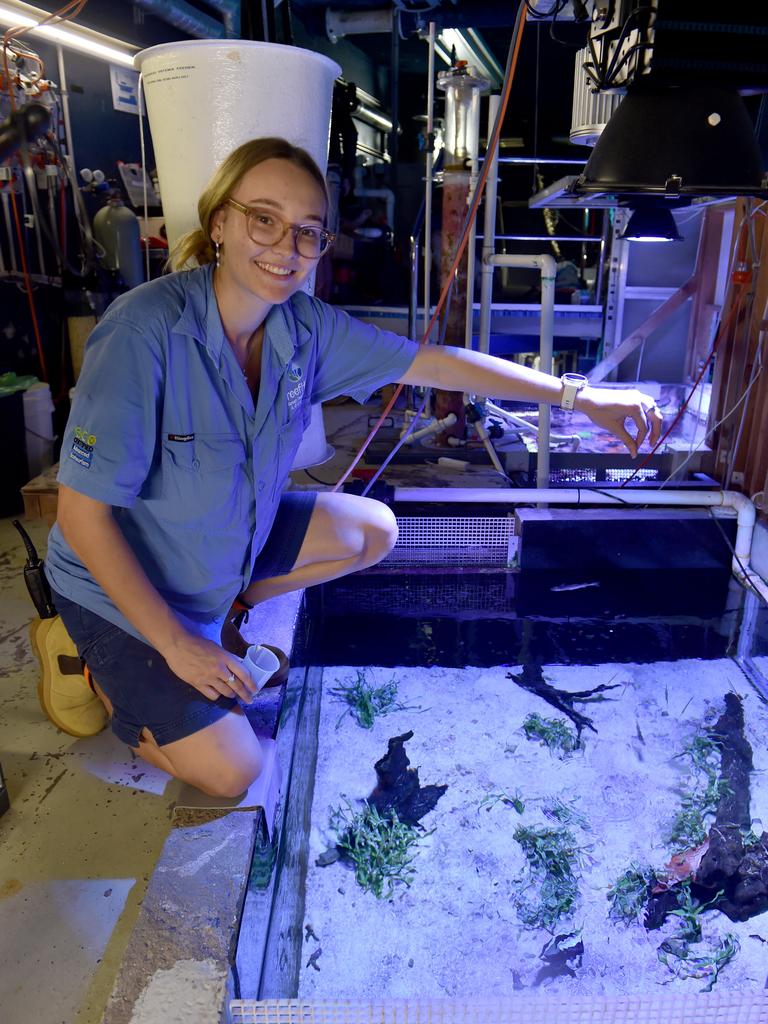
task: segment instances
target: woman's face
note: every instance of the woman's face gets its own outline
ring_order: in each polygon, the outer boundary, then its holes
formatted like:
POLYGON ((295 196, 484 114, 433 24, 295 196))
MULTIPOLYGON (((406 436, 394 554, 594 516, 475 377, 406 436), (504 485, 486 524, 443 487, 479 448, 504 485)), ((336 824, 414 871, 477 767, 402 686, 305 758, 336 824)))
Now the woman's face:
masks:
MULTIPOLYGON (((270 245, 257 244, 249 238, 247 216, 233 207, 224 206, 213 216, 211 238, 221 244, 221 261, 217 274, 222 282, 233 285, 270 304, 282 303, 298 290, 316 265, 317 260, 302 256, 297 252, 293 230, 289 230, 280 241, 270 245)), ((326 200, 322 189, 307 171, 287 160, 269 159, 246 172, 230 197, 243 205, 270 212, 286 223, 325 226, 326 200)))

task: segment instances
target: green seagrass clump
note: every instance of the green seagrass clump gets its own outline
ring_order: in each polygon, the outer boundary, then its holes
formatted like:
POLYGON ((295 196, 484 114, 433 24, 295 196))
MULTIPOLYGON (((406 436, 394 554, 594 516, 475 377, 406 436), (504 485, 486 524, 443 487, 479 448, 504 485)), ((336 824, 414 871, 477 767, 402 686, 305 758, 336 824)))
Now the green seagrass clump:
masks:
POLYGON ((375 807, 364 801, 361 808, 357 811, 348 801, 343 805, 331 810, 330 824, 337 836, 337 845, 342 857, 354 864, 356 883, 378 898, 391 897, 398 883, 410 886, 415 871, 413 861, 419 839, 432 833, 400 821, 394 809, 382 816, 375 807))
POLYGON ((544 745, 554 754, 565 755, 572 753, 580 747, 580 741, 575 731, 568 726, 563 720, 545 718, 535 713, 528 715, 523 724, 523 730, 527 738, 531 740, 537 740, 544 745))
POLYGON ((685 747, 679 757, 689 762, 691 783, 690 788, 682 794, 680 806, 670 826, 668 840, 675 850, 679 851, 693 848, 702 844, 708 835, 708 818, 714 815, 721 797, 728 794, 730 790, 727 780, 721 777, 720 747, 710 735, 696 735, 685 747))
POLYGON ((362 728, 371 729, 376 719, 396 711, 409 710, 422 710, 402 704, 397 698, 398 688, 394 677, 384 685, 378 686, 367 680, 365 669, 358 669, 356 678, 328 691, 330 695, 348 706, 337 721, 336 728, 338 729, 345 716, 350 713, 362 728))
POLYGON ((611 904, 609 915, 612 919, 621 921, 628 924, 639 920, 643 912, 649 895, 650 887, 656 879, 653 869, 633 862, 613 884, 607 893, 607 897, 611 904))
POLYGON ((519 843, 528 863, 532 878, 532 885, 537 891, 535 900, 518 901, 518 912, 523 923, 530 927, 552 928, 562 917, 570 915, 579 894, 576 875, 580 850, 574 834, 567 828, 529 827, 520 825, 513 834, 514 840, 519 843))

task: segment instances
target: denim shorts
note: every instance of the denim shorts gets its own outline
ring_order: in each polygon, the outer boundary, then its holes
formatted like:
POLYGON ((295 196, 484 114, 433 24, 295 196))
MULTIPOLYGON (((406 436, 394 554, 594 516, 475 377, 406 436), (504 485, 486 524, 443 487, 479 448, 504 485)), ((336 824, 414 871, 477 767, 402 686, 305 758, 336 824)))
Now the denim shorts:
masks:
MULTIPOLYGON (((98 615, 54 592, 56 608, 82 659, 113 706, 112 730, 119 739, 134 748, 138 747, 141 730, 147 727, 160 746, 179 740, 215 722, 237 705, 236 699, 221 697, 211 701, 171 671, 165 660, 155 649, 98 615)), ((295 564, 311 518, 316 495, 312 492, 287 492, 282 497, 270 534, 254 565, 252 581, 289 573, 295 564)))

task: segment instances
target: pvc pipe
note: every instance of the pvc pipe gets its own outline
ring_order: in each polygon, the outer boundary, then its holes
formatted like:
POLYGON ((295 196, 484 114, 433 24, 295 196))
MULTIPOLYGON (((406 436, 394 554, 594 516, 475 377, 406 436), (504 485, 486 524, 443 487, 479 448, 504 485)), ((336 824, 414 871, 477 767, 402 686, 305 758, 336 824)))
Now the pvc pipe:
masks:
MULTIPOLYGON (((496 237, 495 233, 498 177, 498 160, 499 146, 494 151, 486 182, 484 206, 484 222, 482 256, 480 314, 478 342, 478 351, 487 354, 490 350, 490 328, 493 278, 494 268, 488 261, 494 254, 496 237)), ((494 94, 489 96, 488 121, 488 137, 490 140, 500 104, 500 95, 494 94)))
MULTIPOLYGON (((500 407, 486 398, 485 406, 489 414, 502 418, 517 428, 524 429, 534 433, 538 433, 538 426, 524 418, 500 407)), ((576 434, 566 435, 555 435, 550 432, 550 441, 574 443, 578 446, 581 440, 580 435, 576 434)))
POLYGON ((768 602, 768 585, 750 566, 752 539, 756 517, 755 507, 749 498, 739 492, 729 491, 693 491, 627 490, 616 496, 608 492, 585 489, 529 488, 511 490, 486 488, 394 488, 393 500, 401 502, 481 503, 534 504, 542 501, 560 505, 641 505, 730 508, 737 513, 737 531, 732 562, 732 572, 743 584, 756 590, 763 600, 768 602))
MULTIPOLYGON (((554 258, 548 254, 531 256, 518 255, 492 254, 483 258, 483 263, 491 266, 532 267, 540 270, 541 284, 540 370, 551 375, 553 366, 554 308, 556 264, 554 258)), ((549 483, 550 461, 549 452, 550 438, 551 406, 547 403, 541 403, 539 407, 539 429, 537 441, 537 488, 547 488, 549 483)))
POLYGON ((418 300, 419 243, 416 236, 410 236, 410 289, 408 315, 408 337, 412 339, 416 338, 416 327, 418 300))
POLYGON ((349 35, 375 33, 389 33, 393 31, 393 12, 390 8, 385 9, 358 11, 334 10, 328 7, 325 12, 325 27, 329 40, 333 43, 337 43, 339 39, 349 35))
POLYGON ((426 426, 410 434, 405 440, 405 444, 410 444, 416 440, 423 437, 437 432, 443 429, 454 425, 457 420, 455 413, 450 412, 443 418, 438 420, 434 420, 426 426))
POLYGON ((494 467, 507 481, 508 479, 507 474, 500 460, 492 443, 488 432, 481 418, 478 422, 473 423, 473 427, 483 443, 485 448, 494 467))
POLYGON ((2 201, 4 219, 8 241, 10 266, 13 274, 18 272, 14 239, 12 230, 9 201, 9 195, 6 185, 0 192, 0 197, 2 201))
POLYGON ((424 307, 422 335, 426 335, 430 320, 431 272, 432 250, 431 239, 432 223, 433 175, 434 87, 435 73, 434 68, 436 27, 434 22, 429 22, 428 47, 427 134, 427 144, 425 178, 424 262, 424 307))
POLYGON ((140 7, 183 32, 200 39, 219 39, 225 36, 225 27, 223 23, 197 10, 182 0, 174 0, 170 3, 166 0, 131 0, 140 7))
POLYGON ((240 0, 207 0, 207 5, 217 10, 223 15, 223 19, 225 34, 228 38, 239 38, 241 35, 241 4, 240 0))
POLYGON ((56 45, 59 81, 59 94, 61 101, 67 152, 66 157, 73 175, 75 170, 74 152, 69 103, 69 92, 67 82, 63 49, 61 45, 56 45))
MULTIPOLYGON (((471 220, 469 228, 469 234, 466 251, 467 271, 467 289, 465 323, 465 349, 472 351, 474 311, 475 281, 476 247, 476 217, 471 220)), ((478 164, 475 157, 471 162, 470 184, 467 199, 467 209, 471 208, 478 185, 478 164)))

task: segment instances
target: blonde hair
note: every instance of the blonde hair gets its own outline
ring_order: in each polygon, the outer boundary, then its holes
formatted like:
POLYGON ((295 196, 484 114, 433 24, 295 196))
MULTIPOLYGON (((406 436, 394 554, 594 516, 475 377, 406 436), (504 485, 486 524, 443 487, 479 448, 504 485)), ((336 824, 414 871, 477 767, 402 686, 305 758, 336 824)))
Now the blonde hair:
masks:
POLYGON ((168 264, 172 270, 180 270, 189 262, 194 260, 201 266, 213 262, 215 257, 213 245, 211 241, 211 222, 214 215, 230 197, 244 175, 254 167, 270 159, 284 159, 306 171, 320 187, 328 203, 328 198, 325 178, 312 156, 305 150, 279 137, 265 137, 246 142, 230 153, 216 171, 201 195, 198 204, 199 228, 183 236, 175 245, 169 257, 168 264))

